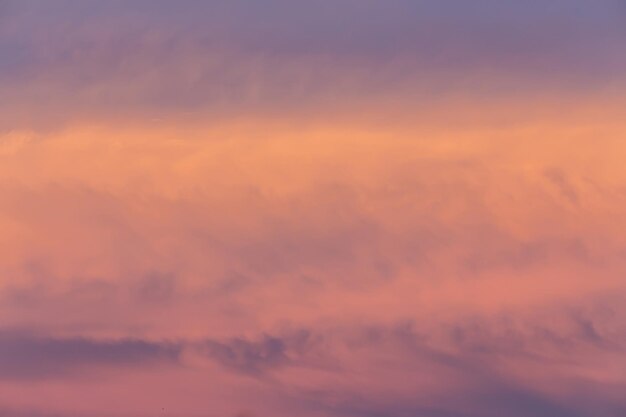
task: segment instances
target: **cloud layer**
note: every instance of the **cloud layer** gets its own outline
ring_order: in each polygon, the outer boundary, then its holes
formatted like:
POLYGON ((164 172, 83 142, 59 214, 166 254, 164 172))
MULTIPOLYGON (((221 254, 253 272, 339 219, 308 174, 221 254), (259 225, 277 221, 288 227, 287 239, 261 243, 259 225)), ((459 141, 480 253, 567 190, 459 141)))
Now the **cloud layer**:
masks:
POLYGON ((548 1, 539 6, 517 2, 405 1, 321 1, 316 3, 277 1, 54 1, 0 1, 0 416, 83 417, 115 416, 346 417, 618 417, 626 413, 626 319, 625 240, 626 212, 624 42, 626 9, 621 1, 548 1))

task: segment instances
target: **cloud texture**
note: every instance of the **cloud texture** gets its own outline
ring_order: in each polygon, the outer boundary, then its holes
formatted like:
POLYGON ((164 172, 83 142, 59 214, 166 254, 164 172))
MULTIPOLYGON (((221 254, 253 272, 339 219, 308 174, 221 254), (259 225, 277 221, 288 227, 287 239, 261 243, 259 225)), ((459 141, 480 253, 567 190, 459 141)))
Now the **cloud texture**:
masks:
POLYGON ((351 1, 108 1, 0 1, 0 416, 249 417, 617 417, 626 414, 626 261, 625 76, 626 6, 620 1, 548 1, 541 4, 507 1, 351 1))

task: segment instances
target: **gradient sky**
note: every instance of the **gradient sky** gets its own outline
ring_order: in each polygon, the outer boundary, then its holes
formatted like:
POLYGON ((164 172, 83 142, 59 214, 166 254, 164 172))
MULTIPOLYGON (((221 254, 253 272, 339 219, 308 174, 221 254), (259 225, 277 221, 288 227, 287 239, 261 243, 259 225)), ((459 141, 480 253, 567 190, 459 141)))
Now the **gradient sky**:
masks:
POLYGON ((259 0, 0 0, 0 417, 622 417, 626 415, 626 9, 624 0, 319 0, 315 1, 259 0))

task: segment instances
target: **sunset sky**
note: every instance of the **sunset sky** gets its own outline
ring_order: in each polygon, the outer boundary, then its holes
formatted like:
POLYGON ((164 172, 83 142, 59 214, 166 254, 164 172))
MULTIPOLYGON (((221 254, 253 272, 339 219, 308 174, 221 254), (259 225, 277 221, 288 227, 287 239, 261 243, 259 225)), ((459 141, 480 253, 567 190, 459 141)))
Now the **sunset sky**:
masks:
POLYGON ((0 0, 0 417, 625 417, 626 411, 626 0, 0 0))

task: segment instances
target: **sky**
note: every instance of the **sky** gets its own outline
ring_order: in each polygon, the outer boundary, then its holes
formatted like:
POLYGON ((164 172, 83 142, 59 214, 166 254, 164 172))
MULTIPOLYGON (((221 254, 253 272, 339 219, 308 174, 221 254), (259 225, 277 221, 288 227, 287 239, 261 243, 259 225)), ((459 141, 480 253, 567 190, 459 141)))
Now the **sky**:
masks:
POLYGON ((626 3, 622 0, 385 0, 109 0, 0 0, 0 417, 623 417, 626 411, 626 89, 626 3))

